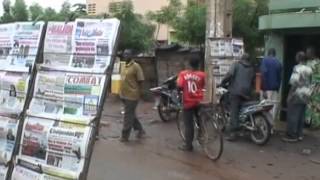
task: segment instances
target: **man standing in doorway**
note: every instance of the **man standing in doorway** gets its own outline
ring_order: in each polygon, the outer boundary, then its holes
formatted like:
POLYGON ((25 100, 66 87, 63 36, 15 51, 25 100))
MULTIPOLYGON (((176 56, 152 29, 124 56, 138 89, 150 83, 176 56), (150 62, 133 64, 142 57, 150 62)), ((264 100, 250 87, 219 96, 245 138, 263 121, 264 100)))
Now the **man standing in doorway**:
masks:
POLYGON ((198 71, 200 63, 199 58, 192 58, 189 62, 191 69, 180 72, 178 78, 177 82, 178 88, 183 91, 183 115, 185 127, 185 144, 178 148, 184 151, 193 151, 193 146, 192 144, 194 136, 194 122, 193 118, 195 118, 199 121, 198 111, 200 102, 203 100, 203 91, 205 84, 205 73, 202 71, 198 71))
POLYGON ((289 82, 291 86, 287 100, 288 107, 287 114, 287 133, 283 140, 287 142, 295 142, 303 139, 303 132, 305 116, 307 105, 309 101, 312 91, 311 85, 312 77, 312 70, 308 65, 307 67, 307 62, 306 57, 304 52, 298 52, 296 56, 297 65, 294 68, 289 82))
POLYGON ((136 108, 138 104, 138 101, 140 98, 142 83, 144 80, 144 75, 142 69, 139 64, 138 64, 132 59, 133 55, 133 50, 128 49, 123 52, 123 58, 126 62, 126 66, 124 71, 122 75, 122 80, 120 92, 120 97, 124 104, 124 116, 123 127, 120 142, 128 142, 132 128, 138 133, 136 135, 138 139, 142 137, 146 134, 140 122, 137 118, 136 113, 136 108))
POLYGON ((282 66, 280 62, 276 57, 276 52, 274 48, 272 48, 268 50, 268 55, 262 60, 261 64, 260 69, 262 80, 262 91, 263 98, 270 100, 276 103, 272 110, 273 121, 272 124, 276 119, 278 112, 279 91, 281 83, 282 73, 282 66))

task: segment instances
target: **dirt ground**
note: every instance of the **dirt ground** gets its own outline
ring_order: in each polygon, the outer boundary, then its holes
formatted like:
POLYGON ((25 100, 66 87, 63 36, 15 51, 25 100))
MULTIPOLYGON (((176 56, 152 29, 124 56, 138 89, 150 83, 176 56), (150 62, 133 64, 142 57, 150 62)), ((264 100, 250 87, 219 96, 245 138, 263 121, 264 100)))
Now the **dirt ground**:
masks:
POLYGON ((263 146, 259 146, 255 145, 245 138, 241 138, 236 142, 225 142, 224 152, 221 159, 217 162, 213 162, 207 159, 199 147, 196 147, 196 151, 191 153, 181 152, 177 148, 181 141, 176 126, 175 122, 162 123, 156 111, 152 109, 153 103, 140 103, 138 110, 138 116, 142 122, 147 133, 147 138, 139 141, 135 139, 133 135, 129 143, 123 144, 118 141, 122 125, 121 126, 122 118, 120 111, 121 105, 118 99, 114 98, 109 98, 105 104, 104 109, 100 134, 100 139, 96 142, 89 171, 88 179, 91 180, 274 180, 320 180, 320 132, 306 132, 305 141, 294 144, 283 143, 281 140, 281 132, 277 131, 267 145, 263 146))

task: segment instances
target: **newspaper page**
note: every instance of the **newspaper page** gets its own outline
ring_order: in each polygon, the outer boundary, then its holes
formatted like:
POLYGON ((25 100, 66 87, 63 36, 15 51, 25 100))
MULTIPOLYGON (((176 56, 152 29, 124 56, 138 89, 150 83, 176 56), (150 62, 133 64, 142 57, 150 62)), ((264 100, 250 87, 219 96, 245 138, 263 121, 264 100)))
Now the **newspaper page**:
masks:
POLYGON ((15 166, 13 172, 12 171, 12 175, 11 179, 14 180, 41 180, 41 176, 40 172, 35 171, 18 165, 19 166, 15 166))
POLYGON ((34 95, 28 113, 33 116, 41 117, 60 120, 78 123, 83 123, 88 124, 97 114, 105 82, 105 75, 75 73, 57 72, 48 72, 40 71, 37 75, 34 95))
POLYGON ((66 24, 59 22, 50 22, 47 29, 47 34, 45 40, 45 50, 44 48, 45 59, 44 64, 40 67, 47 69, 63 70, 77 72, 85 72, 104 73, 110 62, 112 52, 114 48, 116 38, 120 23, 117 19, 98 20, 90 19, 78 19, 73 23, 66 24))
POLYGON ((79 175, 82 170, 84 165, 84 158, 86 154, 89 141, 89 138, 91 131, 90 127, 84 125, 67 123, 60 121, 55 121, 41 118, 31 117, 26 117, 22 135, 20 152, 18 158, 20 159, 29 161, 35 164, 38 164, 49 171, 51 170, 60 172, 67 177, 69 177, 71 172, 75 172, 79 175))
POLYGON ((7 178, 8 171, 8 167, 4 166, 5 165, 0 165, 0 180, 6 180, 7 178))
POLYGON ((3 70, 10 71, 29 72, 34 65, 37 54, 42 33, 42 29, 45 22, 38 22, 34 25, 33 22, 19 22, 14 24, 14 29, 11 34, 10 34, 12 38, 10 51, 5 62, 0 64, 0 69, 3 70))
POLYGON ((18 124, 18 120, 9 118, 7 117, 0 116, 0 163, 2 164, 6 164, 11 160, 13 151, 16 143, 17 131, 18 124))
POLYGON ((80 19, 76 19, 76 26, 74 30, 73 55, 71 65, 73 68, 90 69, 96 70, 99 72, 104 72, 108 66, 110 62, 111 56, 113 50, 118 29, 119 25, 119 21, 115 19, 104 20, 80 19))
POLYGON ((25 102, 29 84, 29 77, 28 73, 18 72, 10 72, 0 71, 0 114, 19 114, 23 110, 25 102))
MULTIPOLYGON (((64 178, 58 177, 43 173, 39 168, 40 167, 30 168, 28 166, 28 168, 19 164, 14 168, 12 176, 12 180, 50 180, 75 180, 78 178, 64 178)), ((29 162, 23 162, 24 165, 29 162)), ((1 178, 0 176, 0 180, 2 180, 1 178)), ((5 180, 4 178, 3 180, 5 180)))
POLYGON ((71 47, 72 39, 72 35, 74 26, 73 22, 64 23, 66 22, 49 22, 47 26, 47 30, 45 39, 44 48, 44 61, 43 66, 46 67, 68 67, 70 62, 72 50, 72 45, 71 47))
POLYGON ((0 27, 0 67, 3 68, 5 67, 3 66, 7 64, 7 60, 9 57, 11 50, 13 46, 13 40, 14 28, 14 24, 1 24, 0 27))

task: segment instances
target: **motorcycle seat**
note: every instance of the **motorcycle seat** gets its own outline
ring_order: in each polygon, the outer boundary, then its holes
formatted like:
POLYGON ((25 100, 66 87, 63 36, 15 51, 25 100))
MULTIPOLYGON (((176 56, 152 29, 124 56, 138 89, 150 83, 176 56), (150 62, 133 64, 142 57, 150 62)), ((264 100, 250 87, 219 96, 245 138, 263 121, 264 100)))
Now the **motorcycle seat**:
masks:
POLYGON ((242 107, 246 107, 259 104, 259 101, 249 101, 244 103, 243 102, 242 107))

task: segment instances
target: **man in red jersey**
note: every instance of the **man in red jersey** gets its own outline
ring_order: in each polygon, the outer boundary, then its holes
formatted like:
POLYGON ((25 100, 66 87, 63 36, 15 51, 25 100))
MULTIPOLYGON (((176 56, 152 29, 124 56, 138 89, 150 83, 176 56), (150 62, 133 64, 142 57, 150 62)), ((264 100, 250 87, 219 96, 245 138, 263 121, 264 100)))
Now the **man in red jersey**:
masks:
POLYGON ((182 90, 183 94, 183 115, 185 126, 185 144, 178 148, 184 151, 193 151, 193 146, 192 144, 194 136, 194 127, 193 118, 196 117, 199 121, 198 111, 200 103, 203 99, 204 94, 203 91, 205 84, 205 73, 198 70, 200 62, 198 58, 193 58, 188 62, 192 69, 180 72, 178 78, 177 83, 178 87, 182 90))

